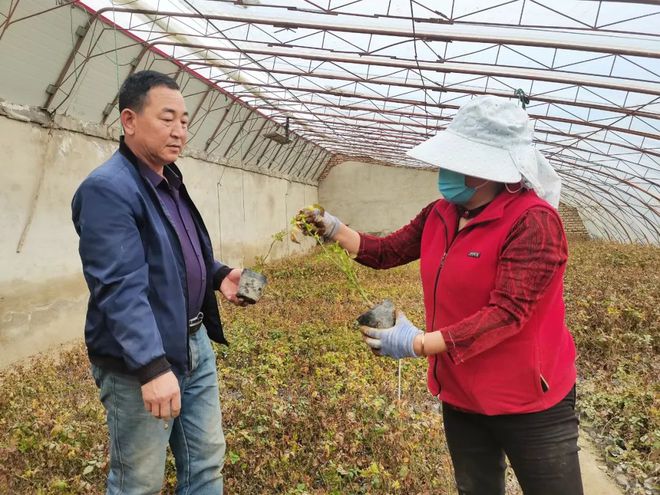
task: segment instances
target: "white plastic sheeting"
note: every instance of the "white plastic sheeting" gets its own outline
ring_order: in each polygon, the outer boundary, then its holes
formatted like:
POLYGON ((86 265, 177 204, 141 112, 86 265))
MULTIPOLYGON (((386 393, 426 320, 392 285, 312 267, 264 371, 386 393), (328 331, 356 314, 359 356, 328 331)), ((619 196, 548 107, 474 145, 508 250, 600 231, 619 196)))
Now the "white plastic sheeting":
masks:
POLYGON ((563 179, 562 201, 577 208, 592 236, 621 240, 660 243, 660 6, 651 2, 516 0, 503 1, 403 0, 88 0, 77 7, 59 7, 42 15, 51 21, 57 16, 58 31, 35 26, 33 18, 18 22, 25 5, 45 4, 31 0, 2 0, 0 11, 11 20, 0 27, 0 62, 23 68, 32 77, 14 74, 1 84, 10 96, 25 92, 32 104, 66 63, 68 52, 77 54, 48 104, 50 110, 116 123, 115 86, 134 67, 159 67, 183 81, 190 108, 195 108, 192 146, 229 158, 249 160, 274 171, 317 180, 330 153, 367 157, 409 166, 422 165, 405 157, 405 151, 443 128, 461 104, 479 93, 512 97, 519 88, 531 98, 527 110, 536 123, 536 146, 546 155, 563 179), (275 130, 280 133, 287 118, 293 133, 290 144, 281 146, 261 136, 275 130), (92 21, 78 48, 79 28, 90 22, 94 10, 107 22, 92 21), (248 105, 231 108, 233 96, 248 105), (208 91, 211 86, 226 92, 208 91), (107 117, 98 114, 107 107, 107 117))

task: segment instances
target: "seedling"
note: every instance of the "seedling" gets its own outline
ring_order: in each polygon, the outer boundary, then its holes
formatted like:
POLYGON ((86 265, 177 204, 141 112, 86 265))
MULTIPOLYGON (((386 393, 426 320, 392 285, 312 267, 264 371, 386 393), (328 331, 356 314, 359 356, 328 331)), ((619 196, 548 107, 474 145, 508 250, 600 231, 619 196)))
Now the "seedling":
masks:
MULTIPOLYGON (((295 242, 299 242, 296 234, 301 231, 313 238, 322 249, 325 255, 345 276, 350 287, 357 292, 367 307, 372 308, 358 317, 358 323, 376 328, 389 328, 395 325, 395 316, 394 307, 391 301, 387 300, 375 306, 362 286, 357 275, 354 262, 349 253, 336 242, 326 244, 318 233, 316 226, 308 221, 305 214, 299 213, 291 220, 292 228, 291 239, 295 242)), ((312 213, 321 216, 325 213, 322 206, 316 204, 311 206, 312 213)))
MULTIPOLYGON (((394 304, 386 299, 375 307, 360 283, 356 273, 354 263, 349 253, 337 242, 326 244, 318 233, 316 226, 308 222, 306 214, 298 213, 291 221, 292 227, 291 240, 298 243, 297 233, 302 231, 315 240, 321 247, 327 258, 343 272, 349 284, 360 296, 369 309, 357 318, 358 324, 381 329, 394 327, 396 321, 394 304)), ((397 398, 401 400, 401 377, 402 371, 401 360, 398 360, 397 367, 398 382, 397 389, 397 398)), ((314 214, 320 216, 324 215, 324 208, 316 203, 311 208, 314 214)))
POLYGON ((262 297, 267 281, 267 277, 260 272, 264 270, 268 258, 271 253, 274 246, 277 242, 282 242, 286 234, 286 231, 281 231, 276 233, 272 236, 272 240, 268 250, 264 256, 257 258, 255 269, 243 269, 239 282, 237 297, 245 302, 249 304, 254 304, 262 297))
POLYGON ((260 272, 264 270, 267 264, 267 261, 271 253, 274 246, 278 243, 283 241, 287 234, 286 230, 282 230, 277 232, 271 236, 271 242, 267 251, 265 255, 257 257, 255 265, 255 270, 260 272))

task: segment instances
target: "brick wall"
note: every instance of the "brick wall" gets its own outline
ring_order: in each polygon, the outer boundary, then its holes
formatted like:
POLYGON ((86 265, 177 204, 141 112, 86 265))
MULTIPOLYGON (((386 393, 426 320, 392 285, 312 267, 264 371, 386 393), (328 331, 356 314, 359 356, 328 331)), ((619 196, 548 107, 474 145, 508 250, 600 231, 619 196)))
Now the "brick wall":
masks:
POLYGON ((590 237, 578 213, 576 208, 568 206, 560 202, 559 213, 562 219, 566 233, 569 238, 579 238, 586 239, 590 237))

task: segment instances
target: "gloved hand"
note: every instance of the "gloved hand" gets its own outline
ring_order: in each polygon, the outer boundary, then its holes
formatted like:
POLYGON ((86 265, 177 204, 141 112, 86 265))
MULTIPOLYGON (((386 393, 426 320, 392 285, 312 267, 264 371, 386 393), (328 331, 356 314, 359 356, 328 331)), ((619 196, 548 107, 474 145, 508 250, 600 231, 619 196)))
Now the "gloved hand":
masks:
POLYGON ((364 339, 367 344, 377 355, 388 356, 397 359, 408 357, 418 357, 413 350, 413 343, 416 336, 423 333, 408 320, 402 312, 398 312, 396 322, 394 327, 386 329, 379 329, 363 326, 360 327, 364 339))
POLYGON ((322 207, 318 205, 313 205, 301 209, 296 217, 296 227, 305 235, 317 234, 325 241, 333 240, 339 229, 342 224, 338 218, 330 214, 322 207))

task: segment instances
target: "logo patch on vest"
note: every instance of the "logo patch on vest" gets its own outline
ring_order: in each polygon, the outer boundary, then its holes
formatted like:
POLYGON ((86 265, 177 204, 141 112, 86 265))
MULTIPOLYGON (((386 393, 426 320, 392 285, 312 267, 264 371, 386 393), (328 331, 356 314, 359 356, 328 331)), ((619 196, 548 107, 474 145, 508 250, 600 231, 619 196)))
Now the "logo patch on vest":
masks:
POLYGON ((467 256, 473 258, 479 258, 480 256, 480 252, 474 251, 472 251, 468 253, 467 256))

